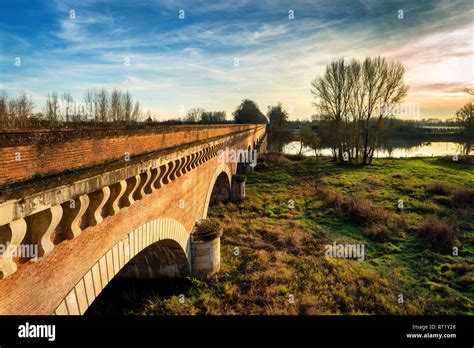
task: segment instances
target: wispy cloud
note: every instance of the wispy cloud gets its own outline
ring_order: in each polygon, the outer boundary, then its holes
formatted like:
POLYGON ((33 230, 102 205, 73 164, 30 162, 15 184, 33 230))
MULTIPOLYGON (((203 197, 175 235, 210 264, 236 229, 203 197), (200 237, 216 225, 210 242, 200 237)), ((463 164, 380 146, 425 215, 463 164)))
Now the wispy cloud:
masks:
MULTIPOLYGON (((404 1, 386 2, 372 0, 350 1, 219 1, 161 1, 149 0, 139 3, 122 0, 110 2, 106 0, 68 1, 59 0, 46 4, 32 4, 35 13, 45 13, 42 19, 29 14, 13 22, 15 11, 13 3, 0 24, 0 65, 0 88, 7 88, 12 94, 28 89, 40 105, 44 95, 54 90, 71 90, 76 99, 81 99, 84 90, 92 86, 129 89, 142 103, 163 118, 177 116, 179 106, 200 106, 211 109, 223 109, 230 113, 243 98, 254 98, 263 109, 280 101, 295 111, 292 117, 308 117, 314 112, 310 91, 310 82, 331 60, 341 57, 361 59, 369 55, 381 55, 402 61, 406 68, 406 80, 411 86, 409 99, 422 101, 427 105, 435 105, 434 100, 444 100, 438 115, 449 115, 467 99, 464 95, 455 91, 473 80, 473 5, 469 1, 461 2, 404 1), (14 67, 13 60, 17 55, 22 57, 22 67, 14 67), (397 9, 404 9, 404 20, 397 19, 397 9), (179 12, 183 8, 186 19, 178 19, 179 12), (68 18, 70 9, 75 11, 75 19, 68 18), (294 11, 295 19, 288 18, 289 9, 294 11)), ((429 112, 437 112, 430 107, 429 112)))

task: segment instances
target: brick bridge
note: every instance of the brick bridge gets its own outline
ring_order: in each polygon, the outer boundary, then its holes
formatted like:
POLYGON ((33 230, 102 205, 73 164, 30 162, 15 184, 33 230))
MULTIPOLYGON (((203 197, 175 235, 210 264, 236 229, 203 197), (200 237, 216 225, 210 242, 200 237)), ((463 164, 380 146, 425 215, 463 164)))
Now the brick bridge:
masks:
POLYGON ((206 220, 209 202, 231 199, 240 200, 245 192, 245 176, 254 168, 241 162, 248 150, 265 150, 265 125, 216 125, 212 126, 168 126, 150 129, 120 130, 83 130, 41 131, 0 133, 0 248, 0 314, 83 314, 102 290, 115 275, 138 277, 179 276, 190 274, 201 277, 217 272, 220 266, 220 227, 206 220), (236 152, 240 161, 234 161, 236 152))

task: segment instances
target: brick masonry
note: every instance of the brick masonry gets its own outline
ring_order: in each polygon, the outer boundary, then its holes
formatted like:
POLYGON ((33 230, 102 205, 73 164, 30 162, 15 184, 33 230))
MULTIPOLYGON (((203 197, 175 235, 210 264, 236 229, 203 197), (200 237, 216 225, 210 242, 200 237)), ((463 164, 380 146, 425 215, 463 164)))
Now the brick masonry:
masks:
POLYGON ((52 132, 45 132, 32 138, 32 133, 9 134, 7 140, 0 138, 0 186, 37 177, 91 166, 102 163, 121 160, 128 156, 133 157, 142 154, 183 145, 227 135, 245 130, 254 129, 255 125, 227 125, 221 126, 170 127, 157 130, 128 131, 124 130, 113 136, 93 130, 80 132, 84 138, 78 137, 73 131, 69 131, 60 137, 52 132), (49 136, 51 141, 46 142, 49 136))
MULTIPOLYGON (((231 175, 236 173, 236 163, 222 165, 215 156, 193 169, 187 172, 154 191, 139 198, 131 205, 120 209, 112 216, 105 216, 102 222, 87 227, 76 238, 63 240, 55 245, 53 250, 36 261, 17 262, 18 270, 0 283, 0 314, 82 314, 107 283, 123 266, 126 261, 125 245, 129 245, 129 252, 132 257, 152 243, 165 239, 176 241, 180 245, 186 255, 190 252, 187 240, 196 221, 206 217, 210 194, 219 175, 224 171, 229 177, 227 182, 231 182, 231 175)), ((264 135, 264 128, 253 126, 256 132, 248 132, 246 136, 228 145, 236 149, 251 147, 264 135)), ((220 132, 234 133, 235 129, 231 126, 225 126, 220 132)), ((51 170, 64 170, 64 163, 57 159, 57 166, 51 170)), ((92 152, 91 145, 85 145, 84 152, 92 152)), ((210 133, 195 135, 201 139, 210 133)), ((124 151, 111 149, 111 153, 121 153, 124 151)), ((147 144, 143 144, 143 149, 149 149, 147 144)), ((28 144, 29 149, 37 145, 28 144)), ((161 146, 169 146, 160 142, 161 146)), ((60 144, 55 145, 60 148, 60 144)))

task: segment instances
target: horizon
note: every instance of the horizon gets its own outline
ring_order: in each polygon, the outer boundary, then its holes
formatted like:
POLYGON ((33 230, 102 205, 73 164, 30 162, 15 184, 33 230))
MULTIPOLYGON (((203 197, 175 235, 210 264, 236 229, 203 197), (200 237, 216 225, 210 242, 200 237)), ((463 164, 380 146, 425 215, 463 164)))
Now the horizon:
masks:
POLYGON ((421 116, 408 119, 437 118, 448 119, 472 97, 463 92, 464 88, 471 87, 474 75, 474 7, 471 2, 425 1, 414 3, 407 1, 382 2, 373 0, 349 1, 296 1, 288 5, 281 1, 227 1, 211 4, 201 1, 148 1, 141 5, 130 1, 87 0, 75 5, 72 1, 54 1, 50 3, 6 0, 1 2, 3 6, 0 23, 0 90, 4 89, 12 97, 24 91, 34 99, 36 112, 42 112, 48 93, 70 91, 76 102, 80 104, 85 91, 90 87, 129 90, 145 112, 149 110, 158 121, 185 116, 184 111, 198 106, 209 111, 225 110, 228 118, 243 99, 253 99, 265 114, 268 106, 281 102, 292 120, 306 120, 316 113, 310 91, 312 79, 322 74, 330 61, 343 57, 347 59, 362 59, 368 56, 384 56, 389 60, 399 60, 406 67, 405 82, 410 88, 404 102, 420 104, 421 116), (16 58, 21 58, 21 66, 15 66, 16 58))

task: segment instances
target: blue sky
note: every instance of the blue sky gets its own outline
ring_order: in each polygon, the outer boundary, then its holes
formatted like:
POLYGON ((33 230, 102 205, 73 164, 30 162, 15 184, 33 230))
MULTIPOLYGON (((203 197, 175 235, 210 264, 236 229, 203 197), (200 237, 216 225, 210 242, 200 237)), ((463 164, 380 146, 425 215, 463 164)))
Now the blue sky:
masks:
POLYGON ((327 63, 340 57, 353 58, 381 55, 401 61, 406 67, 406 82, 411 86, 407 101, 420 102, 423 116, 448 117, 468 100, 462 88, 472 84, 474 75, 474 1, 436 1, 316 0, 280 1, 276 0, 218 1, 132 1, 118 0, 46 1, 0 0, 0 88, 14 96, 24 90, 33 97, 38 111, 42 110, 47 93, 69 91, 79 103, 86 88, 98 87, 126 89, 159 119, 182 116, 182 111, 192 107, 202 107, 208 110, 226 110, 229 115, 244 98, 254 99, 265 113, 267 106, 281 102, 291 113, 291 118, 307 118, 315 113, 310 92, 311 79, 322 73, 327 63), (15 66, 15 57, 21 57, 21 66, 15 66), (398 10, 403 10, 403 19, 398 19, 398 10), (289 10, 294 11, 294 19, 289 18, 289 10), (180 10, 184 10, 184 19, 179 18, 180 10), (75 18, 70 18, 71 10, 75 11, 75 18))

